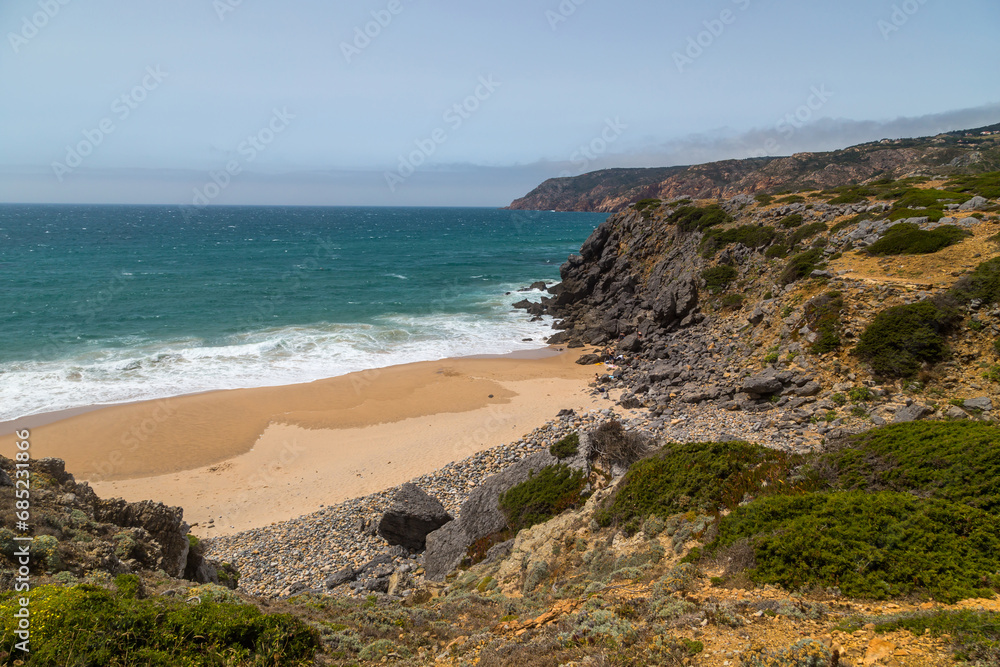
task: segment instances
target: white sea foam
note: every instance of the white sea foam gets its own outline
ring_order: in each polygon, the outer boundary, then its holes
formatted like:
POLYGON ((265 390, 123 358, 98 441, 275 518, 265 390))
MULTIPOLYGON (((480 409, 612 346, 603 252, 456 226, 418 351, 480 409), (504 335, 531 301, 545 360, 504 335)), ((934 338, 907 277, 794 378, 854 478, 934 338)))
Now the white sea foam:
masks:
POLYGON ((194 337, 162 342, 117 341, 83 351, 73 357, 49 361, 24 361, 0 364, 0 421, 70 408, 154 399, 203 391, 294 384, 374 368, 412 362, 478 354, 500 354, 543 347, 545 337, 552 334, 551 319, 529 323, 523 312, 510 312, 511 296, 491 299, 495 311, 489 315, 459 314, 455 315, 383 316, 368 324, 333 324, 276 328, 245 333, 210 345, 194 337))

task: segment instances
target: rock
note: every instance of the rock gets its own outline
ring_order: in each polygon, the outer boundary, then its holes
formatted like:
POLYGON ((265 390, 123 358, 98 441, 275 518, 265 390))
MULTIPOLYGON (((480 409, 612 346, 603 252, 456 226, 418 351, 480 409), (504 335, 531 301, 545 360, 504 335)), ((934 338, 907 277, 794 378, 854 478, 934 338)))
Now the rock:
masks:
POLYGON ((425 578, 431 581, 443 581, 445 576, 461 564, 466 555, 469 546, 473 542, 465 531, 460 521, 453 521, 427 536, 424 558, 425 578))
POLYGON ((992 400, 988 397, 977 397, 979 398, 968 399, 964 401, 963 405, 967 408, 974 410, 987 412, 992 410, 992 400))
POLYGON ((832 274, 829 271, 816 269, 818 270, 813 270, 810 274, 812 278, 831 278, 832 274))
POLYGON ((801 397, 810 397, 818 395, 822 390, 821 385, 814 381, 810 381, 805 384, 793 390, 794 394, 801 397))
POLYGON ((564 344, 571 340, 571 334, 566 331, 561 331, 551 336, 546 340, 547 344, 554 345, 564 344))
POLYGON ((782 382, 771 372, 765 371, 765 372, 755 376, 746 379, 741 386, 741 391, 753 394, 764 395, 773 394, 782 391, 782 382))
POLYGON ((600 355, 596 354, 587 354, 580 357, 576 362, 577 364, 582 365, 591 365, 600 363, 601 359, 600 355))
POLYGON ((962 211, 972 211, 987 205, 988 204, 988 200, 980 196, 975 196, 959 206, 957 210, 962 211))
POLYGON ((514 544, 514 540, 512 539, 492 546, 488 549, 483 562, 490 563, 500 561, 508 557, 512 551, 514 544))
POLYGON ((958 406, 950 406, 948 410, 945 412, 945 416, 952 420, 968 419, 968 414, 958 406))
POLYGON ((356 579, 357 573, 353 568, 347 567, 334 572, 326 580, 326 587, 329 589, 333 589, 356 579))
POLYGON ((121 498, 109 500, 97 500, 94 507, 94 517, 97 521, 115 524, 119 526, 145 529, 160 546, 161 552, 157 556, 158 566, 172 576, 182 576, 186 568, 190 544, 187 536, 188 526, 182 521, 183 511, 180 507, 169 507, 161 503, 146 501, 128 503, 121 498))
POLYGON ((427 535, 453 519, 440 502, 412 483, 406 483, 399 487, 388 510, 384 513, 378 525, 378 534, 390 544, 401 546, 412 551, 423 551, 427 535))
POLYGON ((633 333, 622 339, 618 344, 618 348, 623 351, 635 353, 641 350, 642 346, 642 342, 638 335, 633 333))
POLYGON ((390 576, 388 580, 386 593, 389 595, 394 596, 398 595, 402 588, 406 578, 404 573, 400 571, 396 571, 390 576))
POLYGON ((0 487, 11 487, 16 486, 14 482, 5 470, 0 469, 0 487))
POLYGON ((893 423, 906 423, 920 420, 934 412, 930 407, 915 403, 907 407, 902 408, 896 412, 893 419, 893 423))
POLYGON ((566 344, 567 348, 574 349, 585 347, 585 343, 581 340, 577 338, 574 338, 569 340, 566 344))
POLYGON ((73 476, 65 471, 65 464, 62 459, 54 458, 43 458, 34 462, 34 470, 43 473, 52 477, 61 485, 74 482, 73 476))

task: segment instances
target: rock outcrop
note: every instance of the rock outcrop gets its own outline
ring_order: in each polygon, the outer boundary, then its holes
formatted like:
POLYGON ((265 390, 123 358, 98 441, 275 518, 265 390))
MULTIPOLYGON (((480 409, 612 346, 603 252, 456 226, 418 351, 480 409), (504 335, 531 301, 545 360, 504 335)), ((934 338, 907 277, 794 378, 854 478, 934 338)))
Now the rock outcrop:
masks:
POLYGON ((424 551, 427 534, 440 528, 453 519, 440 502, 412 483, 408 483, 401 486, 394 497, 392 504, 380 519, 377 533, 391 545, 398 545, 412 551, 424 551))

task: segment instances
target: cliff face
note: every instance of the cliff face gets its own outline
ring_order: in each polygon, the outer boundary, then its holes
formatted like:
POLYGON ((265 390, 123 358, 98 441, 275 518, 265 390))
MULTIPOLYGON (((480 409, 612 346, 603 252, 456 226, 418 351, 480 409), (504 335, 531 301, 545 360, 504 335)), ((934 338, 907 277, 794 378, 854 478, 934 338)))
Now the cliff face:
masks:
POLYGON ((1000 134, 982 134, 1000 129, 1000 125, 926 138, 869 143, 828 153, 802 153, 787 157, 729 160, 694 166, 648 169, 610 169, 573 177, 549 179, 523 198, 515 200, 508 208, 526 210, 620 212, 633 202, 648 198, 670 199, 681 196, 697 198, 729 198, 737 195, 807 188, 823 189, 884 178, 897 179, 916 174, 942 176, 989 171, 1000 168, 1000 134))

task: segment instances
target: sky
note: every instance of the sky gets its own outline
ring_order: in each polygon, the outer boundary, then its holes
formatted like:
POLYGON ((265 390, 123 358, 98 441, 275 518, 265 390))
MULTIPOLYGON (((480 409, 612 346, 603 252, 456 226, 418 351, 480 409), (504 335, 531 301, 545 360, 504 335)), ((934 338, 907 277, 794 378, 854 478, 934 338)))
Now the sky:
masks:
POLYGON ((548 178, 624 166, 648 167, 832 149, 887 137, 921 136, 1000 122, 1000 4, 994 0, 615 0, 507 0, 499 2, 444 0, 4 0, 0 5, 0 202, 93 203, 504 206, 548 178))

